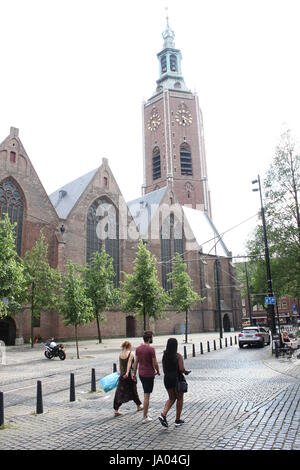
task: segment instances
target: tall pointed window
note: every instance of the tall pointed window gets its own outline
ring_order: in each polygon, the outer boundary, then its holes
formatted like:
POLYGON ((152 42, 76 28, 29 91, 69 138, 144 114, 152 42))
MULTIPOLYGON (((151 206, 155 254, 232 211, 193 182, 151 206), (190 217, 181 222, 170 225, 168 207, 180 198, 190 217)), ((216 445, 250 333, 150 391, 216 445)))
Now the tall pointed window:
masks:
POLYGON ((119 226, 118 213, 115 207, 107 197, 101 197, 95 201, 89 208, 87 218, 87 242, 86 257, 87 263, 96 251, 101 251, 103 245, 104 245, 106 252, 112 257, 114 270, 116 275, 114 280, 115 286, 119 285, 120 272, 119 265, 119 226))
POLYGON ((172 272, 173 269, 172 264, 172 260, 175 254, 179 253, 184 260, 184 250, 183 229, 182 222, 172 213, 167 217, 165 218, 162 224, 160 235, 161 249, 161 258, 162 280, 162 286, 166 291, 170 291, 172 288, 172 283, 168 279, 168 274, 172 272))
POLYGON ((12 223, 16 223, 16 227, 15 231, 16 237, 16 246, 18 254, 21 255, 22 239, 23 220, 24 208, 24 203, 23 198, 18 188, 15 184, 12 179, 8 178, 0 183, 0 219, 2 218, 3 214, 7 213, 12 223))
POLYGON ((170 68, 172 72, 177 72, 177 59, 176 55, 171 55, 170 58, 170 68))
POLYGON ((163 56, 161 60, 161 72, 162 74, 166 72, 167 72, 167 60, 166 56, 163 56))
POLYGON ((191 175, 193 174, 192 167, 192 158, 190 146, 186 143, 182 143, 180 147, 180 155, 181 171, 181 175, 191 175))
POLYGON ((160 151, 158 147, 155 147, 152 154, 152 162, 153 176, 153 180, 155 180, 161 178, 161 164, 160 151))

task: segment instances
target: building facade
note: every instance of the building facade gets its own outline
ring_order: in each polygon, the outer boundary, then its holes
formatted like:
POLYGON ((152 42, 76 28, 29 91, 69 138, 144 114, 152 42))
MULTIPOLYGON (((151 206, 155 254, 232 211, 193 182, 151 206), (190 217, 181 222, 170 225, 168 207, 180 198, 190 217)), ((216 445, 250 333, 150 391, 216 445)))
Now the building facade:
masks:
MULTIPOLYGON (((47 195, 32 165, 19 136, 19 130, 12 127, 9 135, 0 146, 0 216, 5 212, 9 213, 11 220, 17 223, 17 251, 22 257, 38 240, 42 229, 49 246, 49 263, 61 272, 65 272, 67 259, 84 266, 94 252, 104 247, 112 257, 115 273, 115 285, 119 285, 123 272, 132 272, 139 240, 144 239, 149 249, 157 258, 158 275, 162 285, 168 292, 170 288, 166 274, 172 271, 174 254, 180 253, 187 264, 189 273, 193 280, 193 287, 205 301, 195 305, 189 316, 190 332, 213 331, 220 327, 220 316, 225 331, 241 327, 241 301, 230 253, 213 223, 208 185, 202 117, 197 96, 187 89, 181 70, 181 52, 175 48, 173 32, 167 23, 162 51, 158 55, 160 73, 155 94, 143 105, 144 135, 144 176, 142 196, 130 202, 125 202, 107 159, 96 169, 61 187, 51 195, 47 195)), ((131 337, 142 334, 142 319, 119 311, 107 311, 102 326, 102 337, 131 337)), ((74 337, 73 327, 65 326, 59 313, 40 312, 40 319, 35 323, 34 334, 45 339, 53 336, 61 340, 74 337)), ((29 339, 31 322, 30 313, 26 308, 18 316, 0 321, 0 338, 8 344, 29 339)), ((157 334, 171 334, 183 332, 184 314, 178 314, 170 307, 166 312, 165 318, 150 322, 148 326, 157 334)), ((96 323, 92 323, 79 328, 80 338, 97 337, 96 323)))

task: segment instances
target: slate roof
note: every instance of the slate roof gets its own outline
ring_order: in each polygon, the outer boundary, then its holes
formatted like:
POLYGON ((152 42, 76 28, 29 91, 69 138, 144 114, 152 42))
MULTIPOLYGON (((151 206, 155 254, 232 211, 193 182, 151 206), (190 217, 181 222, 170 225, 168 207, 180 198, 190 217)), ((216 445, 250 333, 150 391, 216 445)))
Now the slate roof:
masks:
POLYGON ((89 184, 92 180, 98 170, 98 168, 94 170, 65 185, 60 188, 51 194, 49 197, 60 219, 66 219, 77 202, 89 184))
POLYGON ((208 254, 221 256, 226 257, 230 257, 230 253, 222 239, 218 231, 212 221, 209 217, 208 214, 202 211, 182 206, 186 220, 187 220, 190 227, 196 240, 198 245, 202 248, 204 254, 208 254))

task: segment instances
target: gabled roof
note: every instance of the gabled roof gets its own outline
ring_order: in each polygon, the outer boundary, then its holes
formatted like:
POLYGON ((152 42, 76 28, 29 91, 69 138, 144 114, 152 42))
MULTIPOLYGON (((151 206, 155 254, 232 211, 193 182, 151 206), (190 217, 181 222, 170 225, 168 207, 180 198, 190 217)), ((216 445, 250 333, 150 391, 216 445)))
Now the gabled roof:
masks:
POLYGON ((129 202, 127 204, 129 210, 141 235, 142 236, 148 234, 148 229, 152 219, 162 200, 167 190, 167 186, 159 189, 148 193, 143 196, 129 202))
POLYGON ((215 226, 208 215, 208 214, 202 211, 182 206, 187 221, 200 248, 202 248, 204 254, 208 254, 226 257, 230 257, 230 253, 215 226))
POLYGON ((51 194, 49 197, 60 219, 66 219, 77 202, 89 184, 92 180, 98 170, 98 168, 94 170, 65 185, 60 188, 51 194))

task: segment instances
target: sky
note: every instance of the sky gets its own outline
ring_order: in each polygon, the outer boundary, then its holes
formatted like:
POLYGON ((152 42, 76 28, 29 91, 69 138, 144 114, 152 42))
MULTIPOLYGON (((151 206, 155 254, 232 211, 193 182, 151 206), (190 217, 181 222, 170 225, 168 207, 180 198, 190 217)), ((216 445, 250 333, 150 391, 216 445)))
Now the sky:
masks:
POLYGON ((0 141, 5 140, 11 126, 19 128, 21 140, 47 192, 51 192, 78 177, 100 166, 103 157, 107 158, 126 201, 140 197, 143 179, 142 102, 150 98, 155 90, 159 72, 156 54, 162 50, 167 5, 170 25, 175 33, 175 44, 182 52, 182 70, 186 85, 192 92, 197 91, 203 116, 209 186, 211 191, 213 220, 220 233, 227 232, 223 239, 234 256, 245 254, 245 241, 255 226, 260 205, 258 193, 252 192, 251 182, 259 173, 262 179, 271 162, 283 131, 288 127, 296 140, 300 142, 300 68, 299 55, 300 33, 299 22, 300 0, 126 0, 0 0, 0 141))

